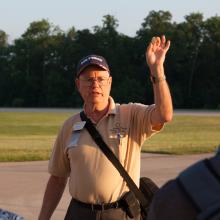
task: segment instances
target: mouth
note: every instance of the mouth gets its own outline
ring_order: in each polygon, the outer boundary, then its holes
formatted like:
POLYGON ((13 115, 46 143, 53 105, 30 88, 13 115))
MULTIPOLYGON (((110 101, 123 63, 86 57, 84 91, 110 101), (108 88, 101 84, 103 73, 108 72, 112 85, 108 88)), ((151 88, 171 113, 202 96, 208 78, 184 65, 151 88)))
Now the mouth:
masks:
POLYGON ((101 95, 101 93, 94 91, 91 93, 93 96, 97 96, 101 95))

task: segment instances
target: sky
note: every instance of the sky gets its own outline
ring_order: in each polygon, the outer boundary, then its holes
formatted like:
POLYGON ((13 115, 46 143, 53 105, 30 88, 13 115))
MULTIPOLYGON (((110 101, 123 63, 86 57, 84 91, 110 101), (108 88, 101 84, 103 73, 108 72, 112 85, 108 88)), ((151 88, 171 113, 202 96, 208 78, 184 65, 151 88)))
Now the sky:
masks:
POLYGON ((85 1, 81 0, 21 0, 0 0, 0 29, 6 32, 9 37, 9 42, 11 42, 15 39, 20 37, 27 29, 32 21, 38 21, 42 19, 48 19, 49 22, 60 27, 64 31, 66 31, 72 27, 74 27, 78 30, 86 29, 87 28, 91 30, 96 25, 101 26, 102 22, 103 16, 109 14, 114 16, 118 21, 119 25, 117 31, 126 35, 133 37, 140 28, 142 23, 151 10, 157 11, 161 10, 168 11, 172 14, 172 20, 178 23, 185 21, 184 17, 193 12, 199 12, 203 14, 205 19, 215 16, 220 16, 220 0, 139 0, 89 0, 85 1))

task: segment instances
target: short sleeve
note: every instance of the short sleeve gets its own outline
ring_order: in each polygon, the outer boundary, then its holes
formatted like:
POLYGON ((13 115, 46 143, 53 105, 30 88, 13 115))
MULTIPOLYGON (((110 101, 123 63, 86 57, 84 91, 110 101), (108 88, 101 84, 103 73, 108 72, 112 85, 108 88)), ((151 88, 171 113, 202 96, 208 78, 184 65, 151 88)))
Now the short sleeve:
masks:
POLYGON ((70 172, 70 168, 69 161, 65 148, 66 139, 65 128, 65 123, 62 128, 60 130, 56 138, 56 139, 51 155, 49 162, 48 169, 49 173, 55 176, 64 177, 68 177, 70 172))
POLYGON ((132 131, 131 131, 133 138, 134 136, 139 145, 142 145, 144 141, 148 138, 150 138, 153 134, 157 133, 163 128, 164 124, 161 124, 161 126, 155 127, 152 126, 151 121, 152 114, 155 109, 155 105, 149 105, 137 104, 133 104, 131 110, 131 120, 130 129, 132 129, 132 131))

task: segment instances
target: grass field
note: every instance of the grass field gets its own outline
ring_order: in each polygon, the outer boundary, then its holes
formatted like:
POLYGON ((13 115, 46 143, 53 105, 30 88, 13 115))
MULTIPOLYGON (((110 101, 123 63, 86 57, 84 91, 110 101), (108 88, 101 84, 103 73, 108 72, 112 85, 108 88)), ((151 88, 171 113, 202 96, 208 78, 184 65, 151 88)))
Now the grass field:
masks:
POLYGON ((146 141, 143 147, 143 151, 149 152, 173 154, 185 154, 202 153, 206 153, 215 152, 220 145, 220 116, 183 116, 179 115, 174 117, 173 121, 165 126, 164 130, 158 134, 154 136, 148 141, 146 141))
MULTIPOLYGON (((44 160, 48 159, 57 133, 63 121, 75 112, 31 112, 0 112, 0 161, 23 161, 44 160)), ((220 144, 220 116, 186 116, 176 115, 171 123, 165 126, 162 132, 154 136, 144 143, 142 150, 146 152, 150 152, 174 154, 186 154, 197 153, 214 152, 220 144)))
POLYGON ((65 119, 74 113, 33 112, 0 112, 0 161, 20 161, 43 160, 47 160, 50 154, 53 143, 60 126, 65 119))

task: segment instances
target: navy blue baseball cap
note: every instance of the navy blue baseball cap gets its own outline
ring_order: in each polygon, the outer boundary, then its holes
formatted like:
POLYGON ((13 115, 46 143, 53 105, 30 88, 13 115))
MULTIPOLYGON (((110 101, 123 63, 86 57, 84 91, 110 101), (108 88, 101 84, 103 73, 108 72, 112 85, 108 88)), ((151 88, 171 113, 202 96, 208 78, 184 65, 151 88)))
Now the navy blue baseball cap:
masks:
POLYGON ((89 66, 94 65, 101 67, 103 69, 108 71, 109 73, 109 67, 104 57, 96 55, 89 55, 87 56, 82 58, 79 62, 77 66, 76 73, 76 77, 80 77, 79 76, 85 68, 89 66))

